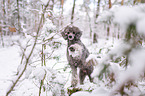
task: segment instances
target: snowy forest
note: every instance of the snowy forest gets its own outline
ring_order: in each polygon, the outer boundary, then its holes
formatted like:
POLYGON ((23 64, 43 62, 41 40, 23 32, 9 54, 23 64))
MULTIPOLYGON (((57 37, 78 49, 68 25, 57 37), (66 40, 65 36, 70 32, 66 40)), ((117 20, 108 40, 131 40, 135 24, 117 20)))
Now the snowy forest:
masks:
POLYGON ((0 6, 0 76, 0 96, 145 96, 145 26, 145 0, 0 0, 1 5, 0 6), (94 78, 92 83, 87 76, 85 79, 83 85, 79 84, 75 87, 71 87, 71 81, 72 71, 68 63, 67 58, 67 41, 62 37, 61 33, 67 25, 73 25, 78 27, 82 32, 81 40, 87 48, 91 54, 91 56, 97 60, 97 64, 94 68, 93 73, 90 75, 94 78))

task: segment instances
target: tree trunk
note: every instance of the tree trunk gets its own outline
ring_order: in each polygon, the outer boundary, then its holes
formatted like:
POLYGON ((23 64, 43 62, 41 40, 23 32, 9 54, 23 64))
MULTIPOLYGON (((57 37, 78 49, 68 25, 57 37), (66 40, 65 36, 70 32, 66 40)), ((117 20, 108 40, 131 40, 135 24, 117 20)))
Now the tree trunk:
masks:
POLYGON ((100 10, 100 1, 102 0, 98 0, 96 13, 96 20, 98 18, 100 10))
POLYGON ((2 31, 4 34, 5 35, 6 35, 6 31, 4 30, 3 29, 7 28, 6 27, 6 18, 5 20, 6 16, 5 4, 5 0, 3 0, 2 9, 3 12, 2 17, 3 15, 2 20, 3 22, 2 23, 3 27, 2 27, 2 31))
POLYGON ((73 5, 71 17, 71 24, 73 24, 74 15, 75 7, 75 1, 77 0, 74 0, 73 5))
POLYGON ((134 4, 135 6, 136 2, 141 3, 145 3, 145 0, 134 0, 133 4, 134 4))
POLYGON ((21 30, 20 19, 19 6, 19 0, 17 0, 17 13, 18 19, 17 17, 18 22, 17 20, 18 26, 18 33, 20 34, 21 33, 20 30, 21 30))
POLYGON ((141 0, 141 3, 145 3, 145 0, 141 0))
MULTIPOLYGON (((95 24, 94 29, 97 30, 97 25, 96 21, 99 15, 100 9, 100 4, 101 0, 98 0, 97 5, 97 9, 95 11, 94 24, 94 26, 95 24)), ((99 41, 97 40, 98 36, 97 33, 94 33, 97 31, 93 32, 93 36, 90 34, 91 35, 93 39, 93 43, 97 43, 99 41)), ((95 0, 94 1, 94 3, 96 3, 95 0)), ((96 7, 96 4, 95 5, 96 7)))
POLYGON ((61 0, 61 21, 60 24, 62 28, 63 26, 63 8, 64 0, 61 0))
MULTIPOLYGON (((108 24, 107 31, 107 39, 109 37, 110 33, 110 28, 108 24)), ((109 10, 112 6, 111 0, 109 0, 109 10)))
POLYGON ((122 0, 121 3, 121 5, 124 5, 124 0, 122 0))
POLYGON ((111 0, 109 0, 109 10, 112 6, 111 0))

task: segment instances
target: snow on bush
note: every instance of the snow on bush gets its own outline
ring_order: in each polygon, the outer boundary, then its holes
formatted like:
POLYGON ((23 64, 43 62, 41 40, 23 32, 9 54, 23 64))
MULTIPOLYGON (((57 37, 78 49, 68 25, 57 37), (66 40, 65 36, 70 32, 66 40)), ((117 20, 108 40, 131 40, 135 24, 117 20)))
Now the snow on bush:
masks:
POLYGON ((79 91, 81 92, 77 92, 71 95, 72 96, 92 96, 89 92, 85 92, 79 91))
POLYGON ((129 26, 130 25, 132 24, 137 25, 137 30, 139 31, 136 31, 140 33, 144 32, 144 28, 143 24, 145 24, 145 19, 144 21, 145 15, 145 5, 143 4, 144 5, 139 5, 131 7, 132 6, 126 6, 116 7, 116 6, 111 8, 109 11, 106 11, 101 14, 97 20, 97 22, 112 22, 113 20, 113 23, 119 25, 123 31, 121 32, 126 32, 126 31, 129 26))
POLYGON ((140 91, 136 90, 139 85, 139 84, 137 81, 141 80, 141 76, 145 77, 144 76, 145 68, 145 64, 144 55, 145 51, 143 47, 140 45, 139 41, 142 40, 140 37, 144 36, 145 32, 144 23, 145 25, 145 5, 137 5, 139 6, 134 6, 132 7, 128 6, 124 6, 118 7, 114 9, 113 8, 101 15, 99 19, 98 17, 98 22, 107 22, 116 24, 124 31, 120 31, 124 34, 125 34, 125 40, 123 40, 119 43, 114 46, 113 47, 109 53, 102 57, 101 61, 98 67, 98 68, 95 69, 92 75, 93 76, 97 76, 102 80, 104 76, 108 81, 108 78, 115 83, 109 82, 112 83, 113 88, 109 94, 113 95, 117 94, 118 95, 122 95, 126 94, 130 95, 139 94, 143 94, 143 92, 138 92, 140 91), (126 68, 126 69, 122 67, 122 63, 126 68), (115 60, 119 59, 119 61, 117 61, 115 60))
POLYGON ((101 87, 99 88, 97 88, 92 91, 93 92, 81 91, 77 92, 72 94, 71 96, 108 96, 108 91, 101 87))
POLYGON ((35 81, 36 85, 38 82, 38 87, 40 83, 41 85, 40 81, 44 79, 44 83, 43 87, 45 88, 46 92, 44 90, 43 94, 49 92, 53 95, 59 96, 60 95, 65 93, 64 87, 65 83, 65 78, 62 74, 55 70, 45 67, 39 67, 41 68, 36 68, 33 72, 33 77, 37 80, 35 81), (36 81, 38 80, 39 82, 36 81), (64 93, 61 92, 63 91, 64 93))
POLYGON ((137 25, 137 32, 142 35, 142 33, 145 37, 145 26, 144 28, 145 24, 145 17, 141 19, 137 22, 136 27, 137 25))
POLYGON ((46 73, 46 71, 43 67, 41 68, 36 68, 33 73, 34 77, 39 80, 40 83, 41 81, 41 79, 42 81, 46 73))

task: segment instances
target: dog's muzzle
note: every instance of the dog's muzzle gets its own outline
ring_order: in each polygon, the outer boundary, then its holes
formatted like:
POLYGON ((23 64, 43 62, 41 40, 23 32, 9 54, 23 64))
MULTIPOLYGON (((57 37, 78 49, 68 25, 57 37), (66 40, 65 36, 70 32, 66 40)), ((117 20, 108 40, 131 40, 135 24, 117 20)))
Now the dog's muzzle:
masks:
POLYGON ((69 40, 73 40, 74 39, 74 35, 73 34, 69 34, 68 37, 69 40))

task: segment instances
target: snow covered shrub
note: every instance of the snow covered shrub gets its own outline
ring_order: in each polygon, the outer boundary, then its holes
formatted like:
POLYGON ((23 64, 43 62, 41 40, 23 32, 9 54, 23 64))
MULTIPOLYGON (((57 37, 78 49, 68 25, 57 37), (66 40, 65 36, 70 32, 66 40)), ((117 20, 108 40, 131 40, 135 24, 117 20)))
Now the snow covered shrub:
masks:
MULTIPOLYGON (((56 95, 54 96, 60 96, 60 94, 65 94, 64 87, 64 81, 65 81, 62 75, 58 72, 48 68, 44 67, 43 66, 47 66, 48 64, 51 66, 53 65, 47 61, 51 61, 53 59, 54 62, 58 62, 59 58, 59 55, 56 55, 55 51, 61 46, 61 44, 60 40, 57 39, 61 36, 59 36, 57 30, 56 32, 56 27, 52 24, 51 20, 47 19, 46 20, 42 29, 39 29, 40 32, 38 32, 31 34, 25 33, 25 36, 14 36, 12 37, 14 46, 15 45, 18 45, 19 50, 21 57, 20 65, 18 66, 17 71, 18 71, 14 79, 12 81, 16 83, 11 84, 9 88, 6 96, 8 96, 20 80, 22 77, 24 81, 29 80, 30 80, 31 83, 29 84, 33 85, 36 84, 36 89, 38 86, 39 92, 39 96, 45 94, 51 94, 50 96, 56 95), (32 83, 31 80, 34 80, 34 84, 30 84, 32 83), (42 90, 42 89, 46 92, 41 92, 42 90), (33 77, 32 75, 31 73, 33 73, 33 77), (32 79, 35 78, 36 80, 32 79), (43 67, 39 68, 41 66, 43 67), (25 76, 22 75, 24 74, 25 76)), ((38 91, 36 93, 32 93, 38 95, 38 91)), ((16 93, 17 89, 14 93, 14 94, 16 93)))
MULTIPOLYGON (((52 21, 47 18, 44 25, 42 29, 41 36, 40 34, 39 41, 41 42, 42 46, 40 50, 41 50, 42 58, 45 59, 45 56, 51 54, 54 50, 58 49, 61 45, 61 43, 59 39, 60 37, 58 34, 58 32, 56 26, 53 25, 52 21)), ((49 57, 57 60, 60 58, 56 56, 53 57, 49 57)))
MULTIPOLYGON (((36 68, 33 72, 33 76, 35 79, 35 84, 36 82, 37 86, 41 86, 43 89, 42 94, 41 92, 41 96, 43 94, 51 96, 58 96, 65 95, 64 84, 65 86, 65 80, 63 75, 57 71, 46 67, 39 67, 41 68, 36 68), (42 79, 43 81, 43 85, 41 85, 42 83, 42 79)), ((39 90, 41 91, 40 88, 39 90)))
POLYGON ((145 94, 144 91, 139 89, 141 85, 139 83, 141 79, 142 81, 142 76, 144 76, 145 78, 144 72, 145 74, 145 59, 143 59, 145 56, 144 57, 145 50, 143 46, 142 45, 143 39, 144 41, 145 27, 142 26, 145 24, 145 5, 139 5, 137 6, 130 7, 126 6, 122 6, 117 8, 113 8, 104 14, 102 14, 98 20, 98 22, 111 22, 119 26, 122 30, 122 34, 124 34, 124 39, 109 52, 106 57, 102 57, 103 59, 101 60, 100 67, 94 71, 93 76, 97 76, 101 79, 103 79, 104 76, 107 80, 110 80, 110 83, 115 82, 110 86, 113 86, 113 89, 109 89, 111 90, 110 94, 113 95, 130 95, 128 96, 135 95, 141 95, 145 94), (120 58, 119 62, 114 62, 114 61, 119 58, 120 58), (123 65, 126 67, 125 68, 121 66, 119 65, 123 65))

